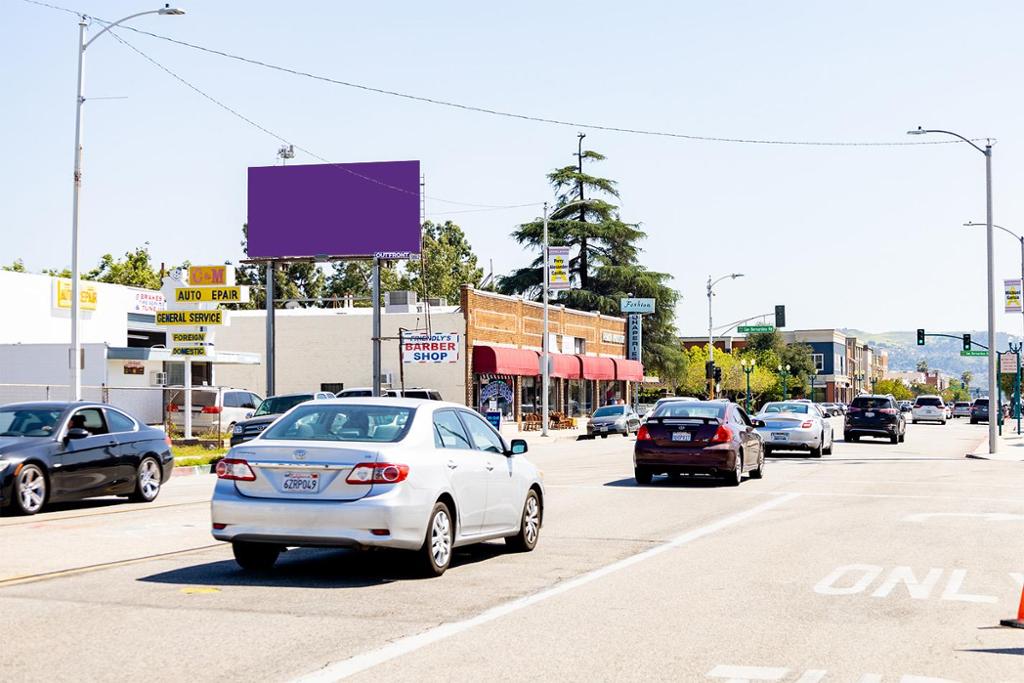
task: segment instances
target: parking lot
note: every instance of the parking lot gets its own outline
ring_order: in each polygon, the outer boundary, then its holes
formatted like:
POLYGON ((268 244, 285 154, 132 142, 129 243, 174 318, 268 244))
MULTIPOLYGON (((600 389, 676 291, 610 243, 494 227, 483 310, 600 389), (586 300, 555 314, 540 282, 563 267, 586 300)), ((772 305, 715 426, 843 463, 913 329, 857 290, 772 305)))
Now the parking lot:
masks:
POLYGON ((781 453, 769 459, 765 478, 730 489, 702 479, 638 487, 632 477, 631 438, 532 445, 529 457, 544 470, 548 502, 540 544, 533 553, 508 554, 501 542, 460 549, 450 570, 441 579, 419 579, 401 553, 310 549, 287 551, 270 574, 242 574, 228 548, 209 536, 210 475, 174 478, 150 506, 102 500, 59 506, 36 517, 0 517, 5 550, 0 556, 0 586, 4 680, 218 679, 223 680, 467 680, 471 679, 889 681, 1024 681, 1024 643, 1020 632, 996 627, 1015 612, 1024 580, 1024 559, 1016 552, 1024 525, 1024 502, 1018 464, 964 459, 983 438, 985 428, 954 420, 947 425, 912 425, 900 446, 881 441, 837 442, 833 455, 819 459, 781 453))

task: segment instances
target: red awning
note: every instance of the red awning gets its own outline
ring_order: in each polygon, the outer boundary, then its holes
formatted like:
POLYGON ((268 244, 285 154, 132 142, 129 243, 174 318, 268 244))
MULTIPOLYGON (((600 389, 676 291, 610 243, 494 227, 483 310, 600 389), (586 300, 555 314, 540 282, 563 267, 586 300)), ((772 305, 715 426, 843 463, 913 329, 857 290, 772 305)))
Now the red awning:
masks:
POLYGON ((539 354, 532 350, 476 345, 473 349, 473 373, 478 374, 495 374, 533 376, 540 374, 539 354))
POLYGON ((615 380, 615 366, 613 360, 608 357, 597 357, 580 355, 576 357, 581 361, 583 378, 593 380, 615 380))
POLYGON ((643 367, 640 361, 624 359, 614 359, 616 370, 616 379, 622 381, 643 382, 643 367))
POLYGON ((570 379, 577 379, 581 378, 581 364, 578 356, 554 353, 550 354, 551 360, 551 377, 570 379))

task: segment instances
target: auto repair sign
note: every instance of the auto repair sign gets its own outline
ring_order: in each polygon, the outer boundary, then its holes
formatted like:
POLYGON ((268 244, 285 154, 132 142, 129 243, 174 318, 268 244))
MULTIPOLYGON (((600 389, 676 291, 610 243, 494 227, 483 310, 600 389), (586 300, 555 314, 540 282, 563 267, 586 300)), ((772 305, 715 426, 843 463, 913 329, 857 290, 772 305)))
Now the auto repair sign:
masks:
POLYGON ((428 335, 402 336, 402 359, 404 363, 456 363, 459 359, 460 334, 456 333, 435 333, 428 335))

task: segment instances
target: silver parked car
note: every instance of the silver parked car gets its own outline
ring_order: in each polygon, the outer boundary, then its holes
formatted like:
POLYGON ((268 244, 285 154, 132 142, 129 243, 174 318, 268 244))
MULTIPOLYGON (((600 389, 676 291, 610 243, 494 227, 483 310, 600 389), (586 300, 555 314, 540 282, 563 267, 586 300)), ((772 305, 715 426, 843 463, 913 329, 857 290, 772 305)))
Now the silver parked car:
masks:
POLYGON ((482 416, 460 405, 428 400, 389 398, 346 398, 305 403, 291 409, 253 440, 232 449, 217 465, 218 480, 211 505, 212 536, 232 543, 236 561, 245 569, 270 569, 285 546, 398 548, 415 552, 426 575, 439 576, 448 568, 454 547, 502 537, 513 551, 531 551, 537 543, 543 516, 544 492, 538 469, 525 457, 527 442, 518 439, 507 443, 482 416))
POLYGON ((834 434, 831 422, 816 404, 803 401, 767 402, 756 416, 765 424, 756 430, 762 435, 766 453, 776 450, 808 450, 812 456, 819 457, 823 454, 832 454, 834 434))
POLYGON ((605 438, 610 434, 621 434, 626 437, 639 431, 641 420, 631 407, 623 405, 602 406, 594 411, 587 424, 587 436, 591 438, 598 436, 605 438))

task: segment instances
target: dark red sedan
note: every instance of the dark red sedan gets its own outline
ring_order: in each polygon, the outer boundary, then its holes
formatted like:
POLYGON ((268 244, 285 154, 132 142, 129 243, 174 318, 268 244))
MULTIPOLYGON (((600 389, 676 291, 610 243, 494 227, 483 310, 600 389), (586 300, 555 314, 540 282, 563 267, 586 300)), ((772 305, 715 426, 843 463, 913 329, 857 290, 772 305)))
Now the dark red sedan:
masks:
POLYGON ((638 484, 650 484, 655 474, 666 474, 673 478, 686 474, 712 475, 723 478, 728 485, 739 486, 744 473, 749 472, 751 478, 759 479, 763 476, 764 454, 762 439, 755 428, 765 423, 749 417, 740 405, 726 401, 690 401, 686 402, 668 402, 657 408, 649 417, 638 433, 634 451, 635 478, 638 484))

